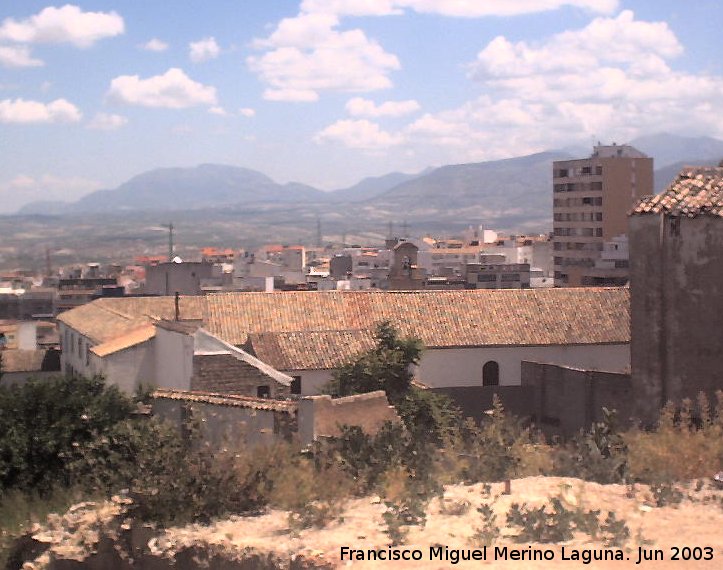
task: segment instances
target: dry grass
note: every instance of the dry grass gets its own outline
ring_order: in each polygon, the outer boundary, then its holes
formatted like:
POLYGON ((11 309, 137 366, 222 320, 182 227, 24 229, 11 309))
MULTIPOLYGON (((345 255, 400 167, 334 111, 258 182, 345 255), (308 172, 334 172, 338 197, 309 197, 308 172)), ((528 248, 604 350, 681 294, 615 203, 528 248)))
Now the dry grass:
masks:
POLYGON ((699 397, 695 408, 690 401, 684 402, 681 410, 677 412, 671 405, 662 411, 658 429, 653 432, 630 431, 624 436, 628 447, 628 460, 631 475, 634 479, 654 483, 669 481, 688 481, 696 478, 709 477, 723 469, 723 393, 719 392, 716 412, 712 414, 705 396, 699 397))

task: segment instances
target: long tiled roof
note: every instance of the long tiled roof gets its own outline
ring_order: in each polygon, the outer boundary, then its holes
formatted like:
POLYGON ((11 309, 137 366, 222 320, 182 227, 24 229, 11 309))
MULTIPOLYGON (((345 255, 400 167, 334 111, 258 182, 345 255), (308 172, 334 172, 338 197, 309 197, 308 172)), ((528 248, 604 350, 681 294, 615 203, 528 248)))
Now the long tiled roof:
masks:
MULTIPOLYGON (((629 311, 629 290, 622 288, 553 288, 549 289, 366 292, 360 291, 246 293, 221 293, 205 297, 181 297, 181 317, 192 319, 203 318, 204 329, 234 346, 245 345, 252 334, 338 331, 371 331, 379 321, 388 320, 405 336, 419 337, 427 347, 444 347, 624 343, 630 340, 629 311)), ((61 314, 59 319, 96 342, 111 340, 158 318, 173 318, 173 297, 102 299, 61 314)), ((288 335, 281 340, 291 339, 294 335, 288 335)))
POLYGON ((355 355, 373 348, 375 344, 372 332, 368 330, 354 331, 342 330, 340 331, 305 331, 269 333, 250 333, 248 343, 249 347, 258 358, 279 370, 336 369, 355 355))
POLYGON ((632 211, 630 215, 659 214, 674 214, 687 217, 695 217, 701 215, 709 215, 723 217, 723 168, 705 167, 690 167, 682 170, 678 175, 675 181, 662 193, 654 196, 643 198, 632 211))
POLYGON ((629 290, 622 288, 568 288, 561 289, 364 292, 337 292, 224 293, 207 297, 206 329, 234 345, 244 345, 252 333, 292 333, 298 331, 373 330, 377 322, 388 319, 405 336, 419 337, 427 347, 441 347, 623 343, 630 340, 629 315, 629 290))

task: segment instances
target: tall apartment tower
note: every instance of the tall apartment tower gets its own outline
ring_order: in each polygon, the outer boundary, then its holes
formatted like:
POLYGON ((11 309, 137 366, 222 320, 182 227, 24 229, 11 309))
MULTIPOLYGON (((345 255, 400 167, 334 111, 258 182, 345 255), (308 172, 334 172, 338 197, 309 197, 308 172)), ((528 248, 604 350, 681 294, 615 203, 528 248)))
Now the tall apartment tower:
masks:
POLYGON ((629 145, 611 145, 597 145, 589 158, 553 162, 553 245, 555 286, 621 285, 626 283, 629 275, 627 255, 609 255, 610 251, 627 247, 628 213, 641 197, 653 194, 653 159, 629 145))

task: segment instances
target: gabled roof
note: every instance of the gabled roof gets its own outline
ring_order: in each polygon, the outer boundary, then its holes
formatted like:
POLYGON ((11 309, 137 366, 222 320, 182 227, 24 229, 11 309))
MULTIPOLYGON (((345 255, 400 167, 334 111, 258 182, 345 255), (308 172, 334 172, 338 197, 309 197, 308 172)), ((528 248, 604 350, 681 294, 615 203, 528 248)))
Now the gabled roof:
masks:
POLYGON ((227 293, 208 296, 206 329, 234 345, 244 345, 253 333, 278 333, 373 330, 378 321, 389 320, 405 336, 418 336, 427 347, 448 347, 625 343, 630 341, 629 291, 621 288, 552 288, 546 289, 504 290, 404 291, 385 292, 377 291, 280 292, 276 293, 227 293))
POLYGON ((336 369, 356 355, 371 349, 376 345, 372 332, 368 330, 343 331, 304 331, 269 333, 253 333, 249 335, 248 345, 251 351, 261 360, 280 370, 309 370, 336 369))
POLYGON ((154 325, 149 323, 144 323, 138 327, 127 332, 115 338, 92 347, 90 351, 100 357, 104 357, 109 355, 138 345, 149 340, 154 337, 156 333, 156 329, 154 325))
MULTIPOLYGON (((145 324, 162 319, 173 319, 175 315, 174 297, 121 297, 119 298, 103 298, 61 313, 58 320, 86 336, 94 343, 103 343, 130 332, 145 324)), ((205 301, 203 297, 189 296, 181 296, 179 302, 181 319, 194 319, 201 320, 203 317, 205 301)))
MULTIPOLYGON (((204 329, 230 345, 244 346, 251 335, 264 333, 319 333, 326 331, 372 331, 378 322, 388 320, 405 336, 418 336, 427 347, 445 348, 483 346, 596 344, 625 343, 630 342, 629 291, 623 288, 592 288, 577 288, 506 290, 400 291, 333 291, 323 292, 301 291, 265 293, 227 293, 181 298, 181 316, 185 319, 203 318, 204 329)), ((173 297, 101 299, 61 314, 59 319, 96 342, 108 341, 161 318, 172 319, 174 314, 173 297)), ((285 343, 294 337, 290 334, 275 341, 285 343)))
POLYGON ((658 214, 662 213, 690 217, 695 217, 701 215, 709 215, 723 217, 723 168, 709 167, 687 167, 680 172, 674 182, 662 193, 655 196, 643 198, 632 211, 630 215, 658 214))
MULTIPOLYGON (((194 356, 208 356, 227 355, 254 368, 266 376, 285 386, 290 386, 293 379, 288 375, 278 371, 274 366, 269 363, 262 361, 249 353, 218 338, 201 328, 194 333, 194 356)), ((206 381, 213 381, 213 379, 206 378, 206 381)), ((225 371, 221 370, 217 372, 223 373, 225 371)))

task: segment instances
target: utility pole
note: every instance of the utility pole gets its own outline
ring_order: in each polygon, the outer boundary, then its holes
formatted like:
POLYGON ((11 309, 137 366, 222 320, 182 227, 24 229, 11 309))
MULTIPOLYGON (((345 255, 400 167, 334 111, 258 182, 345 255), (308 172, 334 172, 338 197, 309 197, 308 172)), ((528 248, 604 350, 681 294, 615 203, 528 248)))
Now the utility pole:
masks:
POLYGON ((316 227, 316 247, 322 247, 323 242, 322 233, 321 221, 319 216, 317 214, 316 227))
POLYGON ((168 222, 170 223, 164 227, 168 228, 169 232, 168 241, 168 261, 172 263, 174 256, 174 244, 173 233, 174 227, 172 222, 168 222))

